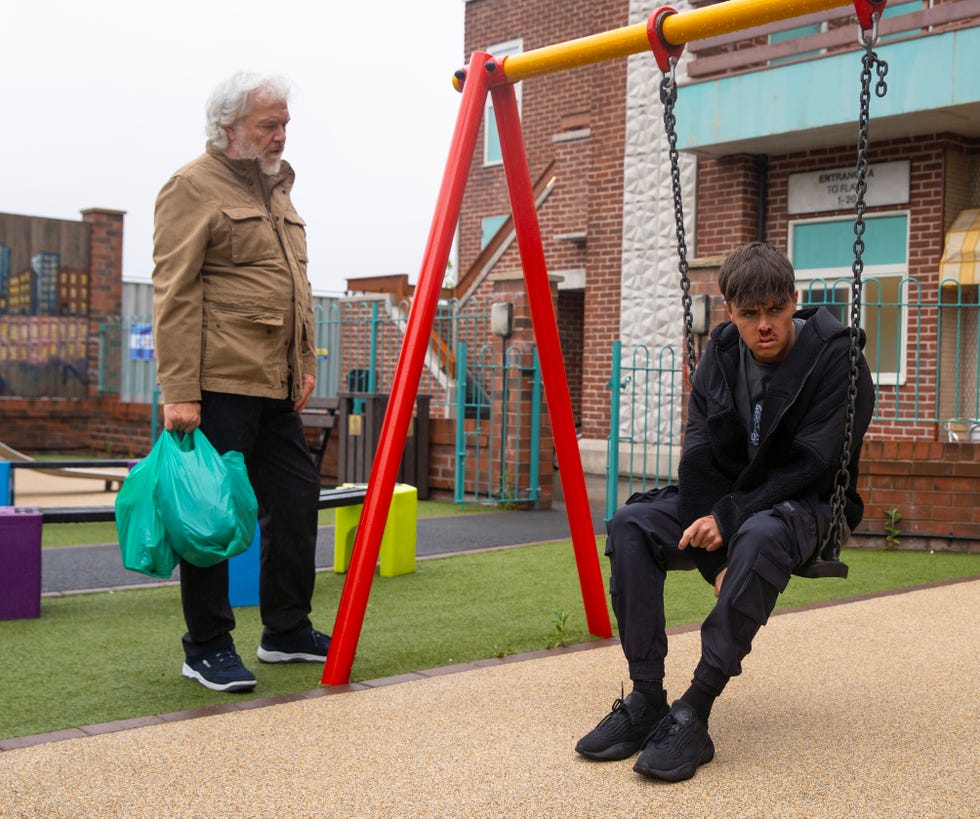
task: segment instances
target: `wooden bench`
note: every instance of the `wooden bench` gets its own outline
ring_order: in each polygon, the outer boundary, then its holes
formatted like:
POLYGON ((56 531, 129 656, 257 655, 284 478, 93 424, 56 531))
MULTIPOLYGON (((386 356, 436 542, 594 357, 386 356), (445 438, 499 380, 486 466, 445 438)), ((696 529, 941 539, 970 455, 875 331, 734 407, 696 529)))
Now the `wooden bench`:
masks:
POLYGON ((301 414, 304 429, 313 431, 316 437, 313 441, 309 441, 310 450, 318 473, 320 473, 323 457, 333 429, 336 423, 339 406, 339 398, 311 398, 301 414))

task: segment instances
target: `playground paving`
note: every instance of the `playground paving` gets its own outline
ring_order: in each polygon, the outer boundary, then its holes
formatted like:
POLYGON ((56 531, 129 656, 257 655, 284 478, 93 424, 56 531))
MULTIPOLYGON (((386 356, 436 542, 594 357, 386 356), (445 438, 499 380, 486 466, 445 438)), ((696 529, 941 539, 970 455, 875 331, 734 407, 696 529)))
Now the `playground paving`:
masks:
MULTIPOLYGON (((974 579, 778 613, 763 630, 741 676, 731 682, 712 714, 711 731, 717 754, 691 781, 674 785, 647 780, 632 772, 633 761, 593 763, 576 756, 573 744, 607 711, 627 674, 616 640, 490 660, 261 701, 228 701, 212 708, 0 742, 0 816, 144 815, 353 816, 706 816, 975 816, 980 814, 978 746, 978 624, 980 580, 974 579)), ((666 685, 675 697, 685 688, 700 651, 697 629, 672 629, 666 685)))

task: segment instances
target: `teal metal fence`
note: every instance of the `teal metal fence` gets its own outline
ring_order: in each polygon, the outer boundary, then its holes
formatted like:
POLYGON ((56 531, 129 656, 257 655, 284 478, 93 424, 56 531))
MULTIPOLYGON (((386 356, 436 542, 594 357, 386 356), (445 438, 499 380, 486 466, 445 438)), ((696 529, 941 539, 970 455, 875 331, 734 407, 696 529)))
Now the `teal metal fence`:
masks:
POLYGON ((607 441, 606 520, 611 517, 616 508, 621 478, 625 483, 628 494, 662 486, 670 483, 676 475, 676 464, 679 457, 681 381, 683 368, 675 350, 668 345, 653 351, 645 345, 637 345, 624 354, 622 342, 616 341, 613 346, 611 379, 606 385, 611 394, 610 431, 607 441))
MULTIPOLYGON (((340 392, 389 392, 396 368, 410 310, 410 302, 393 303, 384 297, 355 297, 317 306, 315 313, 316 344, 318 352, 318 374, 316 396, 331 397, 340 392)), ((457 374, 455 347, 462 342, 468 342, 473 347, 484 342, 489 334, 490 300, 469 299, 465 301, 445 300, 438 305, 429 348, 418 391, 432 396, 432 411, 447 416, 456 399, 454 386, 457 374)))
POLYGON ((156 364, 152 333, 152 318, 146 314, 108 318, 100 323, 98 337, 98 360, 97 387, 99 395, 117 394, 122 401, 133 403, 154 403, 156 395, 156 364))
MULTIPOLYGON (((872 433, 918 440, 980 443, 980 298, 977 286, 963 286, 952 280, 944 280, 938 289, 926 290, 917 279, 897 275, 868 277, 863 280, 861 322, 868 338, 864 351, 875 381, 876 401, 872 433)), ((675 479, 682 437, 680 400, 683 369, 671 346, 653 352, 641 344, 626 351, 620 341, 613 344, 611 368, 610 432, 607 439, 606 518, 615 511, 619 486, 624 481, 629 492, 661 486, 675 479)), ((801 306, 824 305, 845 322, 849 315, 850 278, 809 280, 800 291, 801 306)))
POLYGON ((536 349, 529 353, 518 348, 486 344, 479 346, 471 358, 467 342, 461 342, 457 349, 458 370, 464 374, 456 383, 456 444, 455 501, 505 505, 537 505, 540 492, 540 436, 542 381, 536 349))

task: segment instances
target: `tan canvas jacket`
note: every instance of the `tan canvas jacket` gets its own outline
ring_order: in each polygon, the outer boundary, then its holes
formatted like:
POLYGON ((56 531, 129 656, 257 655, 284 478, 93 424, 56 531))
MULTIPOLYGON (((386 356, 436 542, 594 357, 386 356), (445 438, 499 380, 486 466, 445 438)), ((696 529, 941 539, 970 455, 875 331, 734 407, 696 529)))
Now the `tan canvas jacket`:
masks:
POLYGON ((156 202, 154 240, 154 341, 163 403, 198 401, 202 390, 293 400, 299 398, 303 373, 316 374, 311 287, 306 274, 307 260, 305 224, 291 204, 290 193, 295 175, 285 161, 279 174, 270 178, 260 172, 254 160, 232 160, 208 145, 207 152, 176 172, 160 191, 156 202))

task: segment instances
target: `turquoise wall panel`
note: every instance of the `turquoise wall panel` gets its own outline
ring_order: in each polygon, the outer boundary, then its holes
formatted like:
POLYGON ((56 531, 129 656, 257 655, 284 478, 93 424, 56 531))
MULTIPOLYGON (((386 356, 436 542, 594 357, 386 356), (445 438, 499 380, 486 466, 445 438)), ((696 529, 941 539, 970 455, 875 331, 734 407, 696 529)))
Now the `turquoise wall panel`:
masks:
MULTIPOLYGON (((853 222, 845 220, 799 223, 792 226, 792 262, 796 270, 838 268, 850 268, 854 259, 853 247, 854 239, 853 222)), ((907 217, 903 214, 878 217, 865 217, 864 248, 862 259, 865 265, 905 264, 907 256, 907 217)))

